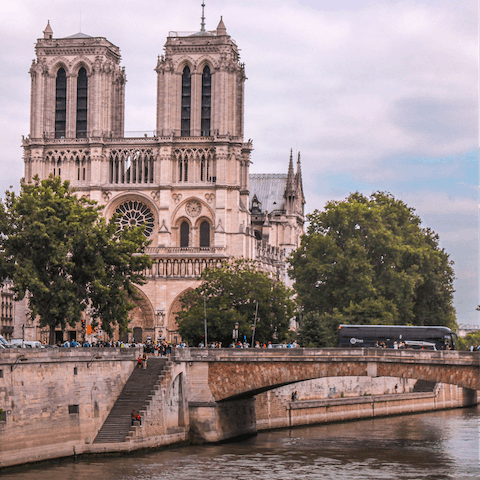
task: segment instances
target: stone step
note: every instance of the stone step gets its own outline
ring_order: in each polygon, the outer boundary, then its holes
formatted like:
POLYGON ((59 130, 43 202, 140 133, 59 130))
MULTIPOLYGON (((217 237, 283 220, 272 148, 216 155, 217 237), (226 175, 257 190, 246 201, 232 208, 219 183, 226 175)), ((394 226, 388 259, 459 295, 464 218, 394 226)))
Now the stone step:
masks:
POLYGON ((142 416, 146 413, 145 408, 153 397, 152 392, 157 391, 160 383, 165 377, 164 371, 168 367, 172 368, 167 364, 168 360, 164 358, 155 357, 148 360, 146 369, 141 369, 135 368, 98 433, 93 443, 111 443, 124 442, 131 429, 131 411, 134 410, 142 416))

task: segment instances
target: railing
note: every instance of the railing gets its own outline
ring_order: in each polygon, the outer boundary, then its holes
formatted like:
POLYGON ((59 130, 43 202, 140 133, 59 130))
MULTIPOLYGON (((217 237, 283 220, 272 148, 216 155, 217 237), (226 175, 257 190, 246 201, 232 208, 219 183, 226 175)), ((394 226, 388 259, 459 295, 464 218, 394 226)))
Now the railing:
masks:
POLYGON ((92 142, 111 143, 127 143, 165 141, 171 141, 172 139, 180 143, 192 141, 199 142, 197 141, 209 142, 221 140, 243 143, 247 145, 251 144, 250 140, 245 143, 242 136, 226 135, 219 134, 218 131, 206 132, 202 132, 198 135, 181 136, 181 130, 165 130, 159 131, 151 130, 147 131, 125 131, 122 136, 115 136, 94 132, 86 138, 77 138, 73 137, 55 138, 53 133, 39 138, 28 137, 22 137, 22 144, 25 146, 32 144, 42 143, 57 144, 87 144, 92 142))
POLYGON ((206 254, 225 254, 226 247, 146 247, 145 252, 150 255, 164 255, 171 254, 178 255, 201 254, 205 255, 206 254))
POLYGON ((154 130, 150 130, 148 131, 125 131, 124 133, 124 137, 127 138, 141 138, 156 137, 156 131, 154 130))
MULTIPOLYGON (((168 37, 176 39, 174 38, 188 37, 196 35, 198 35, 200 38, 202 33, 206 36, 217 36, 217 31, 215 30, 209 30, 211 31, 206 31, 202 32, 198 31, 169 31, 168 37)), ((230 40, 231 42, 236 45, 236 43, 231 37, 230 40)))
POLYGON ((284 262, 285 260, 285 250, 280 248, 275 247, 266 245, 267 246, 261 246, 256 248, 256 260, 267 263, 284 262))
POLYGON ((214 258, 211 257, 207 258, 162 258, 154 261, 151 268, 144 271, 144 276, 149 277, 176 278, 199 278, 206 268, 216 268, 220 267, 224 258, 214 258))

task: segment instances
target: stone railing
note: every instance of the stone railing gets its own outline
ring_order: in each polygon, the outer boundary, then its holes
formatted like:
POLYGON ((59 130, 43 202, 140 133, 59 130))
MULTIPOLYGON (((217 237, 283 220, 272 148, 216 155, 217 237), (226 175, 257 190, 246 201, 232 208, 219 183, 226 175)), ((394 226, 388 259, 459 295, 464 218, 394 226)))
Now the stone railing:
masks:
POLYGON ((152 257, 172 255, 176 256, 181 255, 179 256, 199 255, 197 254, 206 255, 220 255, 224 256, 226 248, 224 247, 146 247, 145 252, 152 257))
POLYGON ((220 266, 225 257, 209 257, 197 258, 193 257, 185 258, 179 257, 181 258, 165 258, 153 259, 152 267, 143 272, 146 277, 181 278, 199 278, 200 276, 206 268, 216 268, 220 266))
POLYGON ((279 263, 285 263, 285 249, 275 247, 267 245, 263 246, 261 245, 256 247, 256 260, 262 263, 273 265, 279 263))
MULTIPOLYGON (((128 144, 142 142, 168 142, 172 141, 177 142, 193 141, 197 142, 201 141, 207 143, 214 141, 231 141, 241 143, 245 143, 243 137, 230 135, 221 135, 216 132, 211 132, 211 135, 192 135, 187 137, 181 136, 181 130, 169 130, 167 131, 142 131, 130 132, 126 131, 123 136, 119 136, 103 135, 98 132, 86 138, 75 138, 71 137, 59 138, 54 138, 53 134, 38 138, 33 138, 29 136, 22 138, 22 145, 27 146, 33 144, 76 144, 103 143, 107 144, 116 143, 120 143, 128 144)), ((245 144, 251 147, 251 140, 245 144)))

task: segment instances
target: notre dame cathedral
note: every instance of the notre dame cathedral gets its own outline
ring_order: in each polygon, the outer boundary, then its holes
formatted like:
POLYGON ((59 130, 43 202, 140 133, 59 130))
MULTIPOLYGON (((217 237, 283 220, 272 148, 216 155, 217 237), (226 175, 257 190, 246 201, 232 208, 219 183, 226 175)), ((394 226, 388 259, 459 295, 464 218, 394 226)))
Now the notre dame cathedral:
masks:
MULTIPOLYGON (((170 32, 155 69, 157 78, 156 131, 131 137, 124 133, 125 92, 126 76, 118 47, 102 37, 93 37, 80 33, 64 38, 55 38, 49 23, 36 45, 36 57, 31 66, 31 100, 30 133, 23 141, 26 182, 38 175, 41 179, 53 175, 69 181, 79 195, 87 197, 104 206, 104 215, 108 218, 120 212, 119 225, 145 225, 145 234, 151 242, 147 250, 153 261, 152 269, 146 272, 148 282, 139 288, 141 299, 131 314, 129 340, 144 341, 149 337, 174 342, 179 340, 175 318, 182 293, 197 286, 203 269, 230 258, 248 258, 257 260, 262 268, 287 283, 285 263, 289 252, 298 246, 304 230, 304 200, 300 161, 285 157, 286 174, 249 174, 253 143, 244 140, 244 102, 245 66, 239 62, 238 46, 228 34, 222 18, 214 31, 206 31, 203 18, 199 32, 170 32)), ((80 329, 57 333, 57 341, 81 337, 80 329)), ((44 333, 35 328, 35 339, 44 340, 44 333)))

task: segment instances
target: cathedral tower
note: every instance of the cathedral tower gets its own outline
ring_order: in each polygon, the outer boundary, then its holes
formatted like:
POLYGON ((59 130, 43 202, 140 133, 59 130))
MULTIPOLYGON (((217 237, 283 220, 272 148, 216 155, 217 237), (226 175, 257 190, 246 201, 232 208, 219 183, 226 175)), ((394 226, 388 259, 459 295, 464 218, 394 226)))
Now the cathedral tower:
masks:
POLYGON ((177 340, 175 314, 179 307, 178 299, 185 290, 197 287, 202 270, 231 257, 254 258, 256 244, 250 222, 248 190, 251 143, 243 140, 244 65, 239 62, 238 48, 227 32, 221 19, 216 30, 206 32, 203 20, 200 32, 170 32, 156 67, 158 86, 157 111, 157 131, 132 138, 124 135, 125 76, 118 47, 102 37, 93 37, 80 33, 64 38, 55 38, 49 22, 36 46, 36 57, 30 70, 32 85, 30 134, 23 140, 26 181, 31 181, 35 175, 44 178, 53 175, 69 181, 79 194, 103 204, 107 219, 120 212, 119 225, 145 225, 145 234, 151 242, 147 250, 153 261, 152 269, 146 273, 148 282, 139 288, 140 301, 132 314, 131 328, 137 341, 162 337, 172 341, 177 340))

